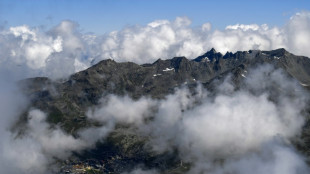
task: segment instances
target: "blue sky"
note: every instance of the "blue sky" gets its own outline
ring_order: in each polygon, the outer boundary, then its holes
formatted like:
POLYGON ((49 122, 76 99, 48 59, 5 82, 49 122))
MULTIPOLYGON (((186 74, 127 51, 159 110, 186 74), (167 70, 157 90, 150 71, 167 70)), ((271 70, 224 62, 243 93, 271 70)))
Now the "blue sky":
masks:
POLYGON ((310 0, 259 0, 261 1, 253 0, 218 0, 214 1, 202 0, 143 0, 90 0, 92 1, 81 0, 0 0, 0 22, 6 26, 15 26, 25 24, 31 26, 42 26, 49 28, 56 25, 63 20, 71 20, 79 23, 80 29, 84 32, 93 32, 98 34, 102 34, 114 30, 118 30, 129 25, 144 25, 158 19, 164 19, 173 20, 178 16, 187 16, 192 22, 192 26, 198 26, 209 21, 215 29, 224 29, 226 25, 230 25, 238 23, 247 24, 262 24, 266 23, 270 26, 282 26, 290 16, 299 11, 306 10, 310 10, 310 0))

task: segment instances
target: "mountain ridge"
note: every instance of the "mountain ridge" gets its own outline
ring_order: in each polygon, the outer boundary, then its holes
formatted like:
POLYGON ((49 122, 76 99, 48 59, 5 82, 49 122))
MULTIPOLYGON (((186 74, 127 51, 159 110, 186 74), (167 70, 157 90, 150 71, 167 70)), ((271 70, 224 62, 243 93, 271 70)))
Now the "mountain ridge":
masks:
POLYGON ((243 78, 242 74, 247 69, 262 64, 271 64, 277 68, 281 68, 291 76, 298 80, 306 89, 310 83, 310 66, 310 59, 303 56, 296 56, 288 52, 284 49, 280 49, 269 51, 252 50, 248 51, 238 51, 235 53, 227 53, 224 55, 215 51, 215 49, 212 49, 203 55, 191 60, 184 57, 175 57, 171 59, 163 60, 159 59, 151 64, 145 64, 139 65, 132 62, 122 62, 118 63, 111 59, 103 60, 89 68, 71 75, 66 81, 53 81, 45 77, 40 77, 24 80, 22 81, 23 91, 32 98, 32 105, 49 113, 52 108, 56 108, 65 114, 82 116, 82 114, 86 108, 91 105, 98 104, 99 99, 104 96, 110 94, 124 95, 126 94, 136 99, 142 96, 149 96, 153 98, 162 98, 168 94, 173 92, 176 87, 183 85, 193 85, 197 83, 207 84, 213 79, 221 76, 221 74, 233 73, 236 80, 243 78), (66 107, 80 110, 79 114, 74 113, 70 114, 70 112, 66 107), (51 105, 51 100, 58 101, 51 105), (73 101, 64 104, 65 100, 73 101), (82 104, 84 109, 78 109, 82 104))
MULTIPOLYGON (((164 60, 159 59, 152 63, 139 65, 132 62, 116 62, 110 59, 103 60, 85 70, 73 74, 67 79, 54 81, 46 77, 38 77, 24 80, 20 82, 22 89, 26 95, 30 97, 31 101, 21 120, 27 120, 27 112, 32 108, 36 108, 41 110, 47 114, 47 121, 52 125, 56 125, 60 127, 68 133, 76 136, 78 131, 93 124, 87 120, 86 112, 90 107, 98 105, 101 99, 113 94, 119 96, 128 96, 136 100, 142 97, 147 97, 155 99, 162 99, 174 92, 176 88, 184 86, 188 87, 189 89, 194 88, 199 84, 211 91, 215 88, 212 84, 213 81, 224 80, 227 75, 231 74, 233 82, 237 87, 246 77, 247 70, 265 64, 270 64, 276 68, 282 69, 289 76, 296 79, 305 88, 309 90, 310 78, 310 58, 302 56, 296 56, 288 52, 284 49, 279 49, 268 51, 253 50, 245 51, 238 51, 234 53, 228 52, 224 55, 211 48, 211 50, 194 59, 188 59, 185 57, 176 57, 164 60)), ((143 151, 139 157, 131 155, 137 153, 140 146, 133 145, 128 152, 123 152, 123 144, 118 142, 119 137, 127 136, 126 130, 121 127, 108 137, 106 143, 110 145, 98 146, 108 151, 113 151, 112 156, 123 155, 128 160, 144 162, 153 166, 155 161, 162 159, 172 159, 172 166, 179 166, 179 160, 177 156, 169 154, 160 155, 155 157, 143 151)), ((116 160, 114 168, 112 164, 110 171, 115 171, 124 162, 116 160)), ((304 132, 306 139, 310 133, 310 129, 308 125, 304 132)), ((85 158, 90 155, 86 151, 86 155, 78 158, 85 158)), ((171 164, 166 160, 163 165, 171 164)), ((305 149, 305 144, 299 148, 305 149)), ((129 138, 129 141, 137 141, 129 138)), ((101 151, 95 150, 96 154, 101 151)), ((307 124, 310 125, 309 119, 307 124)), ((141 143, 139 139, 138 144, 141 143)))

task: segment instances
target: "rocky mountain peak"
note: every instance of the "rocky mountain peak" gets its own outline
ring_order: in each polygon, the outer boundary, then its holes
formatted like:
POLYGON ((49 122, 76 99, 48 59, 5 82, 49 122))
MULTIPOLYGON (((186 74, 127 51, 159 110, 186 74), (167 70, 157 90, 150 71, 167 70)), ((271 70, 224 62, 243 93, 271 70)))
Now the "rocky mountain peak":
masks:
MULTIPOLYGON (((283 48, 280 48, 275 50, 269 51, 270 56, 275 56, 279 57, 284 56, 290 54, 290 53, 283 48)), ((263 51, 263 53, 266 53, 266 51, 263 51)))
POLYGON ((207 52, 212 53, 214 54, 218 52, 214 49, 216 48, 211 48, 211 50, 207 52))
POLYGON ((219 52, 217 52, 213 47, 211 50, 200 56, 193 60, 197 62, 206 61, 215 61, 213 60, 217 61, 224 56, 219 52))

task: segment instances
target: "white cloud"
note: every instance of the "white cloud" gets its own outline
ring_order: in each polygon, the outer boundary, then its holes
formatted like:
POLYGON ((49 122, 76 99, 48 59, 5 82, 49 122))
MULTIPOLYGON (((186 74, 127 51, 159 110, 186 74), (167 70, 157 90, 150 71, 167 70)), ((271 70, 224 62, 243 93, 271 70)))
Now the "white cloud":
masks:
POLYGON ((31 139, 18 139, 16 134, 11 132, 12 127, 16 122, 18 118, 22 113, 25 109, 27 105, 27 99, 23 96, 15 85, 11 80, 7 80, 6 81, 4 77, 0 76, 0 96, 1 94, 0 103, 0 109, 1 113, 0 118, 1 119, 0 126, 0 136, 1 140, 0 145, 0 164, 1 172, 6 173, 41 173, 45 171, 48 162, 44 155, 39 151, 40 147, 39 144, 34 143, 31 139))
POLYGON ((288 138, 292 137, 298 134, 303 124, 302 118, 297 115, 293 115, 296 120, 293 121, 282 116, 277 107, 273 102, 268 101, 268 96, 266 95, 254 96, 245 92, 237 93, 231 96, 220 95, 216 97, 214 101, 210 103, 208 101, 193 111, 189 111, 185 113, 185 117, 182 122, 182 127, 184 127, 184 140, 186 150, 193 151, 198 154, 201 152, 205 152, 207 156, 211 156, 224 157, 232 155, 241 154, 250 150, 256 149, 264 143, 271 140, 277 136, 288 138), (289 121, 289 125, 285 123, 289 121))
POLYGON ((49 31, 43 31, 38 28, 31 28, 25 25, 23 26, 12 27, 7 30, 0 32, 0 40, 1 50, 0 67, 1 71, 9 71, 9 73, 15 74, 16 78, 22 78, 36 76, 48 76, 52 78, 58 78, 65 77, 79 70, 89 67, 90 60, 87 51, 87 42, 82 38, 82 34, 77 31, 77 26, 75 23, 68 21, 63 21, 62 23, 49 31), (75 64, 71 62, 77 62, 75 64), (59 68, 61 66, 64 68, 59 68))
POLYGON ((265 173, 276 174, 305 174, 309 169, 303 158, 293 149, 289 147, 281 145, 277 142, 272 142, 261 147, 261 149, 257 152, 250 153, 242 158, 238 159, 229 159, 223 167, 217 167, 213 173, 216 174, 224 173, 243 174, 253 173, 254 174, 261 174, 265 173))
POLYGON ((108 136, 115 128, 116 124, 128 124, 136 126, 144 125, 144 120, 152 116, 153 109, 152 108, 156 106, 156 102, 148 98, 142 98, 136 101, 127 96, 123 97, 115 96, 116 95, 111 95, 101 100, 100 105, 94 107, 87 111, 86 115, 90 120, 94 120, 102 124, 104 126, 85 129, 80 131, 79 134, 81 137, 83 139, 91 145, 95 143, 100 140, 102 140, 108 136))
POLYGON ((62 51, 62 38, 60 37, 53 38, 45 35, 36 30, 32 30, 27 26, 23 26, 19 27, 11 27, 8 35, 12 33, 17 39, 15 43, 20 46, 20 48, 12 47, 11 50, 11 57, 10 61, 16 61, 21 64, 25 61, 28 66, 33 69, 39 69, 45 67, 47 58, 54 52, 58 52, 62 51), (21 40, 18 39, 21 38, 21 40))
POLYGON ((71 152, 75 150, 79 150, 87 147, 87 143, 82 140, 76 139, 71 135, 69 135, 65 133, 60 129, 50 129, 48 123, 46 123, 46 114, 39 110, 31 110, 29 113, 29 119, 28 123, 29 129, 28 136, 33 140, 39 142, 37 143, 41 145, 41 150, 43 154, 47 154, 51 156, 51 157, 55 157, 63 159, 71 154, 71 152))
POLYGON ((74 51, 77 49, 82 49, 84 48, 81 37, 80 39, 80 34, 77 30, 78 25, 75 23, 71 21, 62 21, 59 25, 55 27, 52 31, 56 36, 61 36, 63 39, 63 44, 66 50, 67 49, 69 51, 74 51))
POLYGON ((8 30, 16 37, 21 37, 23 41, 25 41, 29 39, 33 41, 37 41, 36 34, 36 32, 29 29, 29 27, 25 25, 21 26, 15 27, 12 27, 8 30))
POLYGON ((211 23, 206 23, 199 27, 195 28, 191 27, 191 21, 186 17, 177 17, 174 21, 162 20, 156 20, 144 26, 131 26, 99 36, 80 33, 77 23, 70 21, 63 21, 58 25, 48 31, 44 31, 38 28, 32 28, 26 25, 8 28, 10 29, 0 32, 0 54, 1 52, 0 65, 1 69, 16 69, 17 65, 19 70, 24 73, 22 77, 37 76, 48 76, 52 78, 60 78, 89 67, 92 63, 97 62, 103 59, 111 58, 117 61, 130 61, 138 63, 151 63, 159 58, 166 59, 176 56, 185 56, 189 58, 194 58, 202 54, 213 47, 217 50, 223 53, 227 51, 246 51, 252 49, 272 50, 282 47, 295 54, 310 56, 309 48, 310 44, 310 14, 307 10, 294 14, 283 27, 270 27, 265 24, 261 25, 253 24, 241 24, 229 25, 223 30, 211 30, 211 23), (55 69, 59 69, 57 72, 51 71, 55 69))
POLYGON ((151 114, 151 112, 150 108, 155 105, 155 102, 150 99, 146 98, 139 99, 138 101, 135 101, 129 97, 128 96, 122 97, 111 95, 103 100, 100 106, 96 107, 95 110, 92 110, 88 111, 87 115, 89 119, 93 119, 102 122, 106 122, 112 120, 119 123, 132 124, 136 124, 138 125, 143 123, 143 119, 144 119, 151 114), (114 112, 116 111, 127 111, 125 112, 114 112), (127 106, 131 105, 131 107, 127 106))
POLYGON ((259 49, 268 50, 280 48, 285 48, 293 53, 310 56, 310 54, 306 48, 309 44, 309 28, 310 23, 309 12, 304 11, 293 16, 287 24, 283 28, 275 27, 270 28, 267 24, 260 25, 254 24, 248 25, 244 24, 228 25, 225 30, 219 30, 211 31, 211 23, 204 24, 198 29, 190 28, 190 22, 188 18, 178 18, 172 22, 165 20, 155 21, 145 26, 129 27, 122 30, 111 33, 103 38, 102 45, 102 53, 103 57, 111 57, 116 60, 121 61, 133 61, 139 63, 151 62, 159 58, 167 59, 176 56, 185 56, 189 58, 194 58, 200 55, 204 52, 213 47, 217 50, 223 53, 227 51, 241 51, 253 49, 259 49))
POLYGON ((291 51, 294 53, 303 55, 310 56, 310 50, 308 49, 310 44, 310 34, 309 30, 310 26, 310 13, 305 11, 298 13, 290 18, 289 22, 287 24, 284 28, 284 32, 287 38, 286 43, 286 47, 291 51))
POLYGON ((201 28, 198 32, 194 31, 190 26, 191 21, 185 17, 184 18, 178 17, 175 21, 171 22, 166 20, 155 21, 145 26, 129 27, 117 32, 113 32, 102 38, 101 44, 102 46, 102 57, 111 57, 118 61, 131 61, 141 63, 152 62, 159 58, 167 59, 176 56, 184 56, 193 57, 203 52, 207 47, 203 45, 203 39, 206 37, 200 37, 207 34, 202 34, 201 32, 207 33, 210 29, 210 25, 206 23, 203 27, 203 32, 201 28))
POLYGON ((210 23, 206 23, 204 24, 203 24, 201 28, 202 28, 202 31, 207 31, 207 32, 211 30, 211 26, 212 27, 210 23))
MULTIPOLYGON (((247 25, 241 24, 238 24, 234 25, 230 25, 226 26, 226 28, 224 29, 229 30, 235 30, 240 29, 244 31, 251 30, 255 31, 259 29, 260 28, 257 24, 247 25)), ((263 25, 266 26, 266 24, 263 25)))

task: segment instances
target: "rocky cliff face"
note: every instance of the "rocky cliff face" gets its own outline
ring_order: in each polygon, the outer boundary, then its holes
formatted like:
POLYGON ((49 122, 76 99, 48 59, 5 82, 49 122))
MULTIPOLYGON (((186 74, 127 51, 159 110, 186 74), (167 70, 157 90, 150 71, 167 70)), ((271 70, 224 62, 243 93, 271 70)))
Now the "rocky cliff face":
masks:
MULTIPOLYGON (((235 53, 228 52, 224 55, 213 49, 195 59, 191 60, 184 57, 176 57, 166 60, 159 59, 153 63, 140 65, 130 62, 123 62, 119 63, 109 59, 104 60, 93 66, 85 70, 72 75, 67 79, 55 81, 42 77, 27 79, 20 82, 23 90, 32 99, 29 108, 37 108, 48 113, 47 121, 53 125, 57 125, 67 132, 74 135, 79 129, 90 126, 93 124, 87 120, 85 113, 88 108, 99 103, 100 99, 110 94, 114 94, 122 96, 127 95, 134 99, 138 99, 145 95, 155 99, 161 99, 169 94, 173 93, 176 87, 187 86, 191 89, 195 87, 199 83, 210 90, 215 87, 211 84, 215 80, 222 80, 226 75, 230 74, 236 86, 239 86, 246 75, 248 69, 257 67, 262 64, 270 64, 277 68, 281 68, 291 77, 297 79, 304 88, 309 88, 310 84, 310 59, 302 56, 296 56, 283 49, 268 51, 251 50, 249 51, 239 51, 235 53)), ((177 155, 173 154, 167 154, 153 155, 143 151, 139 151, 144 141, 123 127, 119 127, 109 137, 105 144, 101 144, 95 149, 82 155, 77 155, 73 158, 78 160, 89 158, 95 159, 94 165, 101 160, 111 160, 110 165, 106 165, 106 170, 118 173, 121 172, 120 167, 127 168, 136 163, 143 163, 147 166, 152 167, 159 167, 163 170, 169 171, 173 168, 179 168, 174 173, 180 173, 187 168, 181 165, 177 155), (125 145, 120 139, 126 139, 132 143, 129 148, 124 149, 125 145), (98 157, 91 156, 92 153, 97 154, 103 154, 98 157)), ((299 148, 309 153, 309 122, 302 133, 306 142, 299 148)), ((27 116, 24 115, 22 120, 27 120, 27 116)))

